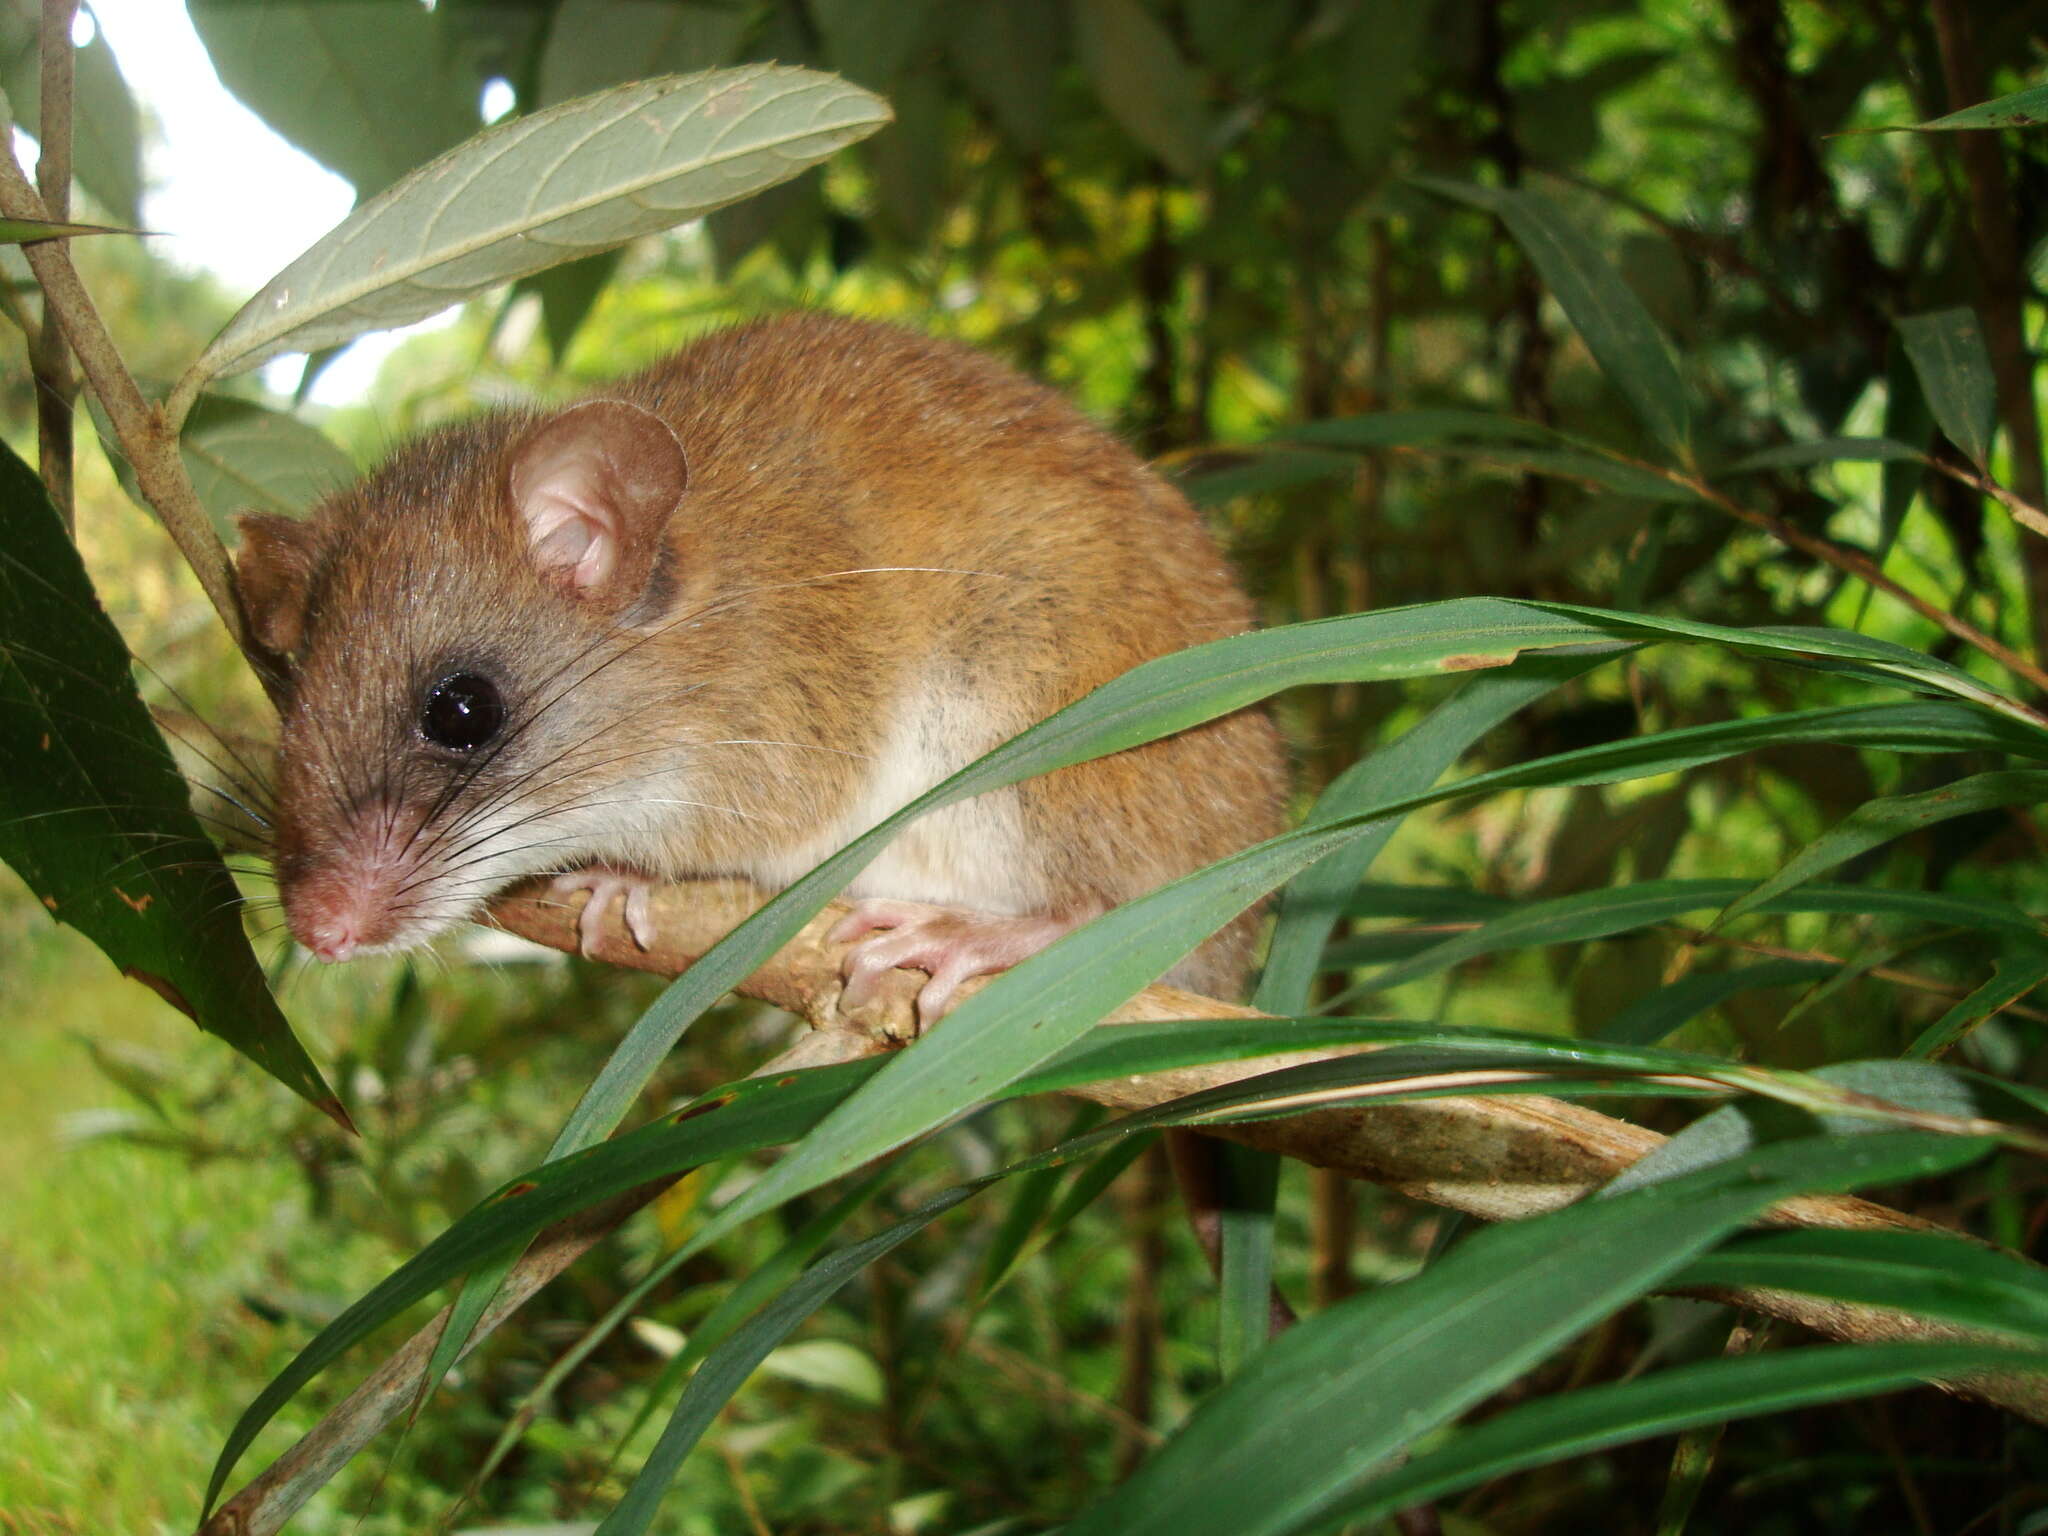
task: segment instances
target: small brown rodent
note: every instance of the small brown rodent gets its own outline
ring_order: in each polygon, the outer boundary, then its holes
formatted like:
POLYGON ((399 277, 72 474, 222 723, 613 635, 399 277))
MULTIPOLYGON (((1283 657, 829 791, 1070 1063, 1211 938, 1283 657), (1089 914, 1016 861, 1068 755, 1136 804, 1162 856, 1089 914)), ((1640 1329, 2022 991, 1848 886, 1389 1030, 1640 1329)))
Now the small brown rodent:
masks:
MULTIPOLYGON (((640 935, 646 880, 736 874, 775 889, 976 756, 1141 661, 1248 628, 1250 605, 1185 499, 1061 398, 969 349, 868 322, 807 314, 717 333, 579 405, 495 413, 426 435, 304 519, 246 516, 237 574, 253 631, 289 668, 278 764, 274 855, 290 930, 323 959, 411 946, 469 916, 510 883, 545 871, 586 870, 585 936, 616 893, 640 935)), ((1266 715, 1255 709, 925 815, 853 883, 859 933, 849 992, 896 964, 931 972, 919 1011, 934 1017, 962 977, 1011 963, 1080 921, 1278 830, 1284 784, 1283 756, 1266 715), (887 899, 933 903, 976 916, 903 926, 887 899)), ((1213 937, 1172 978, 1218 996, 1242 988, 1254 934, 1250 916, 1213 937)))

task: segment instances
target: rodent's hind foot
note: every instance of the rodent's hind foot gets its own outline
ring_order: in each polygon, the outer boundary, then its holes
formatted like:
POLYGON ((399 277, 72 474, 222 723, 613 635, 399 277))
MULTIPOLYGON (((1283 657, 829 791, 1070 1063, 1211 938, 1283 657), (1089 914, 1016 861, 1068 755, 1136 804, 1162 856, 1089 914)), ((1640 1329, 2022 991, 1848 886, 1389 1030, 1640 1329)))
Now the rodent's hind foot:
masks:
POLYGON ((604 933, 607 913, 614 900, 622 901, 626 929, 635 944, 643 951, 653 948, 656 935, 649 894, 660 883, 640 874, 601 866, 564 873, 551 882, 550 893, 563 896, 589 892, 577 920, 579 952, 587 958, 595 956, 604 933))
POLYGON ((872 999, 883 975, 899 967, 926 971, 930 979, 916 994, 917 1024, 928 1029, 952 1008, 961 985, 972 977, 1002 971, 1047 947, 1094 915, 1006 917, 938 909, 922 904, 869 898, 855 903, 851 912, 828 935, 835 942, 857 941, 845 956, 840 1011, 858 1010, 872 999))

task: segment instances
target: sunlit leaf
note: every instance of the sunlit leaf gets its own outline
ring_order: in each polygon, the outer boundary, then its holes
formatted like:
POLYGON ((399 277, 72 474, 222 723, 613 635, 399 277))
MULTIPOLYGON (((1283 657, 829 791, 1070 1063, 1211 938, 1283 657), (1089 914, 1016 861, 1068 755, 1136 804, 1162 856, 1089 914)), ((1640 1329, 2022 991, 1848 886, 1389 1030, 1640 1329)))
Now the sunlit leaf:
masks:
POLYGON ((202 377, 250 367, 284 351, 308 351, 430 315, 486 288, 678 224, 788 178, 889 121, 883 101, 830 75, 777 66, 750 67, 628 84, 490 128, 414 172, 358 209, 264 287, 213 340, 194 369, 202 377))

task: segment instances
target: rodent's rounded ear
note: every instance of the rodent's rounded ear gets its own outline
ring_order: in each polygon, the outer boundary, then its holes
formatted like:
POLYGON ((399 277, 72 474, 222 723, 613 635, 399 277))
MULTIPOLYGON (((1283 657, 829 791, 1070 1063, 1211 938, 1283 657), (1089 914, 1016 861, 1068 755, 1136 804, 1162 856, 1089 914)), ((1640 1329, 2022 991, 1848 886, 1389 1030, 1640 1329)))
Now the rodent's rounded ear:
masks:
POLYGON ((277 514, 241 514, 235 519, 241 538, 235 561, 236 586, 253 636, 266 648, 284 657, 296 652, 303 636, 309 590, 318 563, 319 530, 308 520, 277 514))
POLYGON ((507 489, 527 534, 529 552, 542 576, 571 595, 617 609, 632 603, 645 591, 655 569, 663 533, 687 486, 688 468, 683 447, 665 420, 641 407, 619 400, 596 400, 565 410, 534 429, 513 449, 507 489))

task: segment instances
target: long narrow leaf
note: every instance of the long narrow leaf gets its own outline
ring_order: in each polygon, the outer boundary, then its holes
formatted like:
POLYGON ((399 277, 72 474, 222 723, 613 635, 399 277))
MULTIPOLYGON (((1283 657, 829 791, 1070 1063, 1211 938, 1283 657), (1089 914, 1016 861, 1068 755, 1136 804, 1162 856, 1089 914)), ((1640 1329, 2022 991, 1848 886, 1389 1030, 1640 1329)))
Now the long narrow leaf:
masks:
MULTIPOLYGON (((1303 824, 1312 827, 1345 816, 1369 803, 1428 789, 1483 735, 1519 711, 1608 659, 1597 657, 1532 657, 1506 669, 1477 676, 1400 738, 1345 770, 1318 798, 1303 824)), ((1392 817, 1294 878, 1281 892, 1275 928, 1253 1005, 1268 1013, 1291 1014, 1306 1010, 1318 960, 1346 900, 1401 823, 1392 817)))
POLYGON ((1606 375, 1630 402, 1652 435, 1683 458, 1689 451, 1690 425, 1686 396, 1670 346, 1643 305, 1593 243, 1546 198, 1525 190, 1485 187, 1417 175, 1416 184, 1445 197, 1498 215, 1577 329, 1606 375))
POLYGON ((1979 774, 1917 794, 1883 797, 1866 801, 1830 830, 1798 852, 1774 875, 1728 906, 1711 926, 1718 929, 1773 899, 1871 849, 1943 821, 1989 809, 2048 800, 2048 770, 2014 770, 1979 774))
POLYGON ((1921 1232, 1814 1229, 1744 1235, 1693 1262, 1672 1279, 1675 1286, 1781 1289, 1944 1320, 1965 1326, 2013 1335, 2048 1349, 2048 1271, 2013 1254, 1980 1246, 1962 1238, 1921 1232))
POLYGON ((1725 1163, 1611 1199, 1585 1202, 1546 1217, 1480 1232, 1417 1277, 1342 1304, 1294 1326, 1199 1406, 1178 1434, 1126 1483, 1070 1523, 1065 1536, 1270 1536, 1318 1528, 1354 1501, 1374 1470, 1420 1436, 1497 1389, 1604 1315, 1656 1285, 1772 1202, 1796 1192, 1841 1189, 1960 1167, 1988 1150, 1989 1142, 1891 1132, 1844 1139, 1807 1138, 1765 1147, 1725 1163))
POLYGON ((1698 1426, 1854 1398, 1993 1370, 2048 1369, 2048 1353, 2025 1353, 1990 1345, 1947 1344, 1819 1345, 1790 1353, 1711 1360, 1620 1383, 1602 1385, 1515 1406, 1475 1428, 1460 1431, 1443 1443, 1332 1502, 1325 1520, 1367 1528, 1400 1509, 1442 1498, 1503 1475, 1698 1426))

